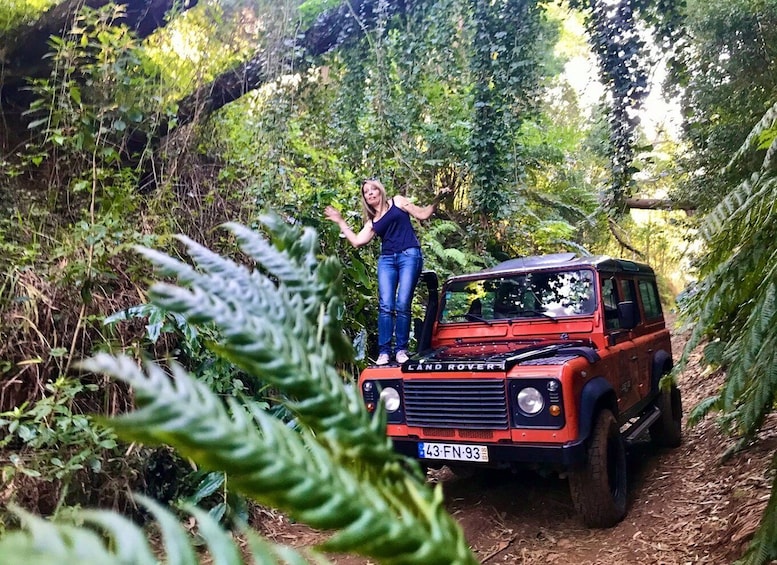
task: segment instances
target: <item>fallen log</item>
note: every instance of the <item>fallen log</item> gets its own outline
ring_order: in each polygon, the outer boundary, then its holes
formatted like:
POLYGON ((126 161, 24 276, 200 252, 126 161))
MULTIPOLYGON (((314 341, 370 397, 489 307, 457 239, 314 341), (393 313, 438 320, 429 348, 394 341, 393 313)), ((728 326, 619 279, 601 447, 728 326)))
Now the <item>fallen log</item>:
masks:
POLYGON ((627 198, 625 201, 625 208, 630 209, 661 210, 681 210, 691 214, 696 210, 696 206, 690 203, 678 202, 673 200, 667 199, 641 198, 627 198))

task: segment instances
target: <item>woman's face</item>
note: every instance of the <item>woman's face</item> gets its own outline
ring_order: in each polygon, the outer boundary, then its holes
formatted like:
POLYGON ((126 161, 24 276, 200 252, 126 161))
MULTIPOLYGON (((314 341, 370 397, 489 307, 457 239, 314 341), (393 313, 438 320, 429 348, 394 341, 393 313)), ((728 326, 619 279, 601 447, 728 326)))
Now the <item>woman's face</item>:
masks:
POLYGON ((364 199, 367 204, 374 209, 378 209, 380 207, 382 199, 382 192, 378 186, 369 181, 364 183, 362 190, 364 199))

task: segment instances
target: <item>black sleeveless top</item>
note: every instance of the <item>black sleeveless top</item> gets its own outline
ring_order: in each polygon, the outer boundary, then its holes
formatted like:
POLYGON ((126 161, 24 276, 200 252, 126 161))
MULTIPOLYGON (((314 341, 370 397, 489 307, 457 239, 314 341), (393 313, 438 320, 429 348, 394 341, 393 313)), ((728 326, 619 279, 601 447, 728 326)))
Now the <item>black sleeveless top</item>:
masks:
POLYGON ((401 252, 409 248, 415 247, 420 248, 420 244, 411 223, 409 213, 396 206, 392 198, 390 209, 376 222, 372 222, 372 230, 382 238, 381 255, 390 255, 401 252))

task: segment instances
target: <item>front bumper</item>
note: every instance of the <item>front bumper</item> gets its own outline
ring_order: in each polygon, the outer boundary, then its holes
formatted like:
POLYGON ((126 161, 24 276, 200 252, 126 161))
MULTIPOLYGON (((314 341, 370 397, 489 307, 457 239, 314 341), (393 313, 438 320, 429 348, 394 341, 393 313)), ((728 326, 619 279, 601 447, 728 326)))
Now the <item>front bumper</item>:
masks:
MULTIPOLYGON (((503 444, 487 444, 489 456, 489 465, 510 464, 551 464, 560 465, 566 468, 576 467, 585 461, 586 453, 586 447, 584 442, 573 442, 562 444, 523 444, 519 445, 503 444)), ((391 438, 394 446, 395 451, 412 458, 418 458, 418 444, 424 442, 420 440, 401 438, 391 438)), ((422 459, 426 461, 446 462, 441 459, 422 459)), ((441 441, 446 444, 445 440, 427 440, 431 441, 441 441)), ((457 441, 456 444, 466 445, 457 441)), ((462 461, 455 461, 457 465, 462 461)), ((474 466, 479 464, 473 462, 474 466)))

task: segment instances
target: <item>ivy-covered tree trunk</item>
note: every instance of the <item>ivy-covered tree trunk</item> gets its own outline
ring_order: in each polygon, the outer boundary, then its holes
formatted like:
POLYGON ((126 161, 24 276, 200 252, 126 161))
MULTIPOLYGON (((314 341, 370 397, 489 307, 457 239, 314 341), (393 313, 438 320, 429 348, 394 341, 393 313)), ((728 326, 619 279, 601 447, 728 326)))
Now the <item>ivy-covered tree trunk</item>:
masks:
POLYGON ((523 165, 517 143, 517 137, 521 122, 532 111, 537 94, 538 68, 535 45, 538 40, 541 12, 536 0, 502 0, 495 2, 472 0, 475 31, 472 50, 471 66, 474 82, 474 121, 470 144, 472 156, 473 188, 473 199, 480 213, 489 218, 498 218, 504 215, 518 181, 522 176, 523 165))

